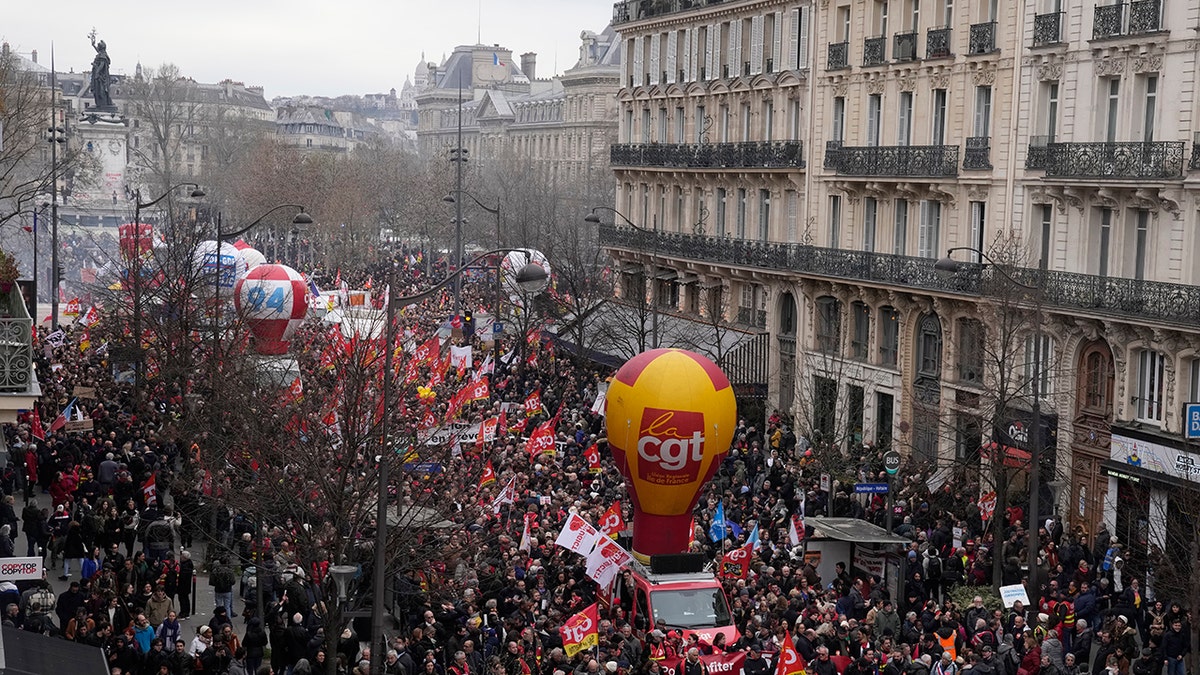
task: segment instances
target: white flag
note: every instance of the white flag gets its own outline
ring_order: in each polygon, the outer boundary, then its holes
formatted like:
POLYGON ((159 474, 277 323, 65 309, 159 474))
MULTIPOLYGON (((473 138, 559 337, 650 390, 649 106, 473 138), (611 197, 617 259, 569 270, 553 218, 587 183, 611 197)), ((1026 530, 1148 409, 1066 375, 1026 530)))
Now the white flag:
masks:
POLYGON ((804 537, 805 531, 805 526, 802 519, 798 516, 793 515, 790 520, 789 525, 789 542, 792 547, 799 546, 804 537))
POLYGON ((462 371, 472 368, 472 346, 467 346, 451 346, 450 351, 450 364, 452 368, 462 371))
POLYGON ((524 520, 524 527, 518 550, 528 553, 531 551, 531 538, 530 525, 531 519, 527 513, 527 516, 524 520))
POLYGON ((571 513, 556 540, 557 545, 585 556, 591 553, 600 534, 598 530, 576 513, 571 513))
POLYGON ((604 416, 606 411, 606 397, 609 386, 609 382, 601 382, 598 388, 597 396, 591 408, 592 413, 604 416))
POLYGON ((515 502, 516 498, 515 484, 516 476, 513 476, 508 483, 495 498, 492 504, 492 510, 495 515, 499 514, 503 505, 507 504, 511 504, 515 502))
POLYGON ((602 588, 609 588, 621 568, 629 564, 632 560, 632 555, 613 540, 603 537, 588 556, 587 561, 587 574, 602 588))

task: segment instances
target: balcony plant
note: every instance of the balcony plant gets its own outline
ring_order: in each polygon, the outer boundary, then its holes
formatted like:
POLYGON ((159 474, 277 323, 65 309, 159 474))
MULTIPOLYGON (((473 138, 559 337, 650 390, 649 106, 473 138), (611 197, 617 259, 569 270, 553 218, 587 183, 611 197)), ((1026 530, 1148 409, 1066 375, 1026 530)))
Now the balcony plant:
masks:
POLYGON ((20 274, 15 256, 11 253, 3 249, 0 249, 0 294, 6 294, 10 293, 16 284, 20 274))

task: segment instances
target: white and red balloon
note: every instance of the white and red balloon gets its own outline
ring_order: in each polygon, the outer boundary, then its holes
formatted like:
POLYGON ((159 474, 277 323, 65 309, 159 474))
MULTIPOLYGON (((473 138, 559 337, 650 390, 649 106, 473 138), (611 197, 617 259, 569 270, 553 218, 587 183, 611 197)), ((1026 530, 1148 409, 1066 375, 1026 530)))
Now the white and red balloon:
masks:
POLYGON ((264 355, 286 354, 291 337, 304 320, 308 309, 308 288, 301 274, 288 266, 273 264, 263 264, 252 269, 236 282, 234 300, 237 311, 245 318, 255 339, 255 350, 264 355))
POLYGON ((267 262, 265 255, 253 248, 246 246, 244 247, 239 247, 235 260, 236 275, 240 277, 244 275, 249 271, 267 262))

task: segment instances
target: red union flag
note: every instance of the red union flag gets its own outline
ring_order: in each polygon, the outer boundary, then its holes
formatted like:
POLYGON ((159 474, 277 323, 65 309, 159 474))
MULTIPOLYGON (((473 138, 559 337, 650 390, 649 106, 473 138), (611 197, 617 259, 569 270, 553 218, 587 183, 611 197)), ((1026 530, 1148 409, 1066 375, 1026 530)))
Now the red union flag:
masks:
POLYGON ((81 309, 79 297, 74 297, 66 303, 63 314, 67 316, 79 316, 81 309))
POLYGON ((151 474, 149 478, 142 486, 142 491, 145 504, 148 506, 156 504, 157 500, 157 492, 155 475, 151 474))
POLYGON ((643 414, 637 447, 640 460, 638 464, 639 478, 649 483, 660 485, 681 485, 696 481, 703 460, 704 438, 704 415, 700 412, 688 412, 645 407, 643 414))
POLYGON ((489 398, 490 394, 489 382, 487 377, 483 376, 469 384, 464 389, 467 393, 465 402, 470 402, 487 399, 489 398))
POLYGON ((489 460, 486 464, 479 485, 481 488, 496 481, 496 475, 491 461, 489 460))
POLYGON ((543 405, 540 396, 540 388, 528 395, 524 402, 524 409, 527 416, 531 416, 540 412, 543 410, 543 405))
POLYGON ((985 521, 991 520, 994 515, 997 500, 997 496, 994 491, 990 491, 982 495, 978 503, 981 513, 981 519, 985 521))
POLYGON ((481 421, 479 432, 477 439, 477 444, 481 445, 492 442, 496 439, 499 422, 499 418, 493 417, 481 421))
POLYGON ((806 675, 806 664, 804 659, 798 652, 795 647, 794 642, 790 633, 786 633, 784 642, 781 646, 776 666, 775 675, 806 675))
POLYGON ((752 555, 753 543, 748 543, 747 545, 730 551, 723 556, 721 568, 723 576, 741 579, 745 579, 748 575, 749 565, 752 555))
POLYGON ((600 519, 599 528, 602 533, 613 538, 626 529, 626 524, 622 514, 620 501, 613 503, 604 513, 600 519))
POLYGON ((592 605, 569 618, 560 629, 564 650, 569 658, 573 658, 577 653, 598 646, 598 605, 594 602, 592 605))
POLYGON ((587 557, 587 565, 586 572, 601 588, 608 589, 622 567, 626 566, 633 560, 632 555, 617 543, 606 537, 598 537, 595 547, 587 557))
POLYGON ((555 448, 555 437, 554 430, 557 420, 550 420, 537 426, 530 436, 526 444, 526 448, 532 459, 544 453, 554 454, 555 448))
POLYGON ((584 455, 589 465, 589 472, 594 473, 601 473, 602 469, 598 444, 594 443, 585 451, 584 455))
POLYGON ((414 360, 419 364, 423 365, 433 362, 440 350, 440 344, 438 339, 435 335, 419 346, 414 355, 414 360))
POLYGON ((589 554, 595 545, 599 532, 585 520, 576 513, 571 513, 556 539, 556 544, 571 551, 585 556, 589 554))

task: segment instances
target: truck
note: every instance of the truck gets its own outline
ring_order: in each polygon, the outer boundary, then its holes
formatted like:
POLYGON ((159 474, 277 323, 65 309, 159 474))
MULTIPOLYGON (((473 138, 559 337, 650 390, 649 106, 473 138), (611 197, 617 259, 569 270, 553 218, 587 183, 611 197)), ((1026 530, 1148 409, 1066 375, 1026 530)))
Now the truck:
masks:
POLYGON ((694 633, 700 640, 711 643, 718 634, 723 634, 728 645, 740 639, 740 634, 735 626, 727 598, 720 582, 711 572, 704 569, 705 561, 703 555, 693 554, 673 555, 651 556, 649 566, 635 561, 616 579, 611 596, 605 599, 610 604, 618 604, 624 609, 632 627, 641 632, 678 630, 685 640, 694 633))

